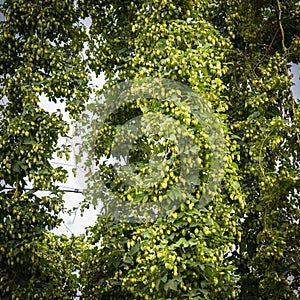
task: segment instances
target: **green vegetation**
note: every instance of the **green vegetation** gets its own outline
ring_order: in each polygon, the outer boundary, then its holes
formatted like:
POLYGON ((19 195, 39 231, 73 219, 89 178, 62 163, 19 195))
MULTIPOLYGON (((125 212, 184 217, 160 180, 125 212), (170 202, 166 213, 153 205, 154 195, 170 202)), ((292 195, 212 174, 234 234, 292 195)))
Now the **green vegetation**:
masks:
MULTIPOLYGON (((43 1, 7 0, 0 7, 5 19, 0 25, 0 109, 0 299, 75 299, 77 295, 83 299, 299 299, 296 291, 300 285, 299 235, 300 137, 300 112, 298 100, 291 93, 291 77, 288 72, 290 62, 300 63, 300 7, 297 0, 268 1, 264 0, 135 1, 49 0, 43 1), (162 218, 144 223, 129 223, 104 213, 99 214, 97 222, 81 237, 56 236, 50 231, 60 224, 59 214, 64 208, 63 194, 57 185, 66 180, 67 172, 50 164, 53 155, 69 157, 70 148, 57 146, 58 139, 68 135, 68 125, 60 111, 50 113, 41 108, 41 97, 45 96, 51 101, 64 103, 71 120, 78 120, 90 95, 89 72, 105 73, 106 85, 95 93, 100 96, 117 83, 147 77, 170 79, 184 84, 200 95, 215 112, 214 117, 221 120, 226 148, 223 159, 225 163, 224 176, 211 202, 203 208, 200 202, 204 184, 197 184, 178 208, 162 218), (82 21, 90 17, 91 25, 88 31, 82 21), (47 196, 41 196, 42 190, 47 190, 47 196)), ((195 152, 198 157, 195 161, 186 161, 187 168, 192 170, 196 163, 200 170, 198 180, 205 181, 214 145, 207 144, 206 133, 201 124, 188 110, 178 104, 178 94, 173 101, 141 98, 127 103, 108 116, 98 134, 96 149, 97 157, 109 156, 116 133, 129 119, 147 112, 164 114, 178 124, 172 133, 177 134, 176 128, 186 127, 197 147, 195 152)), ((130 202, 160 202, 179 179, 182 154, 172 139, 162 140, 163 132, 139 138, 130 153, 130 162, 140 176, 152 174, 148 164, 153 154, 169 152, 168 165, 161 164, 162 181, 142 190, 120 182, 111 164, 97 162, 104 183, 120 198, 130 202)), ((82 208, 89 205, 91 199, 87 196, 82 208)), ((110 202, 103 197, 102 202, 109 208, 110 202)))

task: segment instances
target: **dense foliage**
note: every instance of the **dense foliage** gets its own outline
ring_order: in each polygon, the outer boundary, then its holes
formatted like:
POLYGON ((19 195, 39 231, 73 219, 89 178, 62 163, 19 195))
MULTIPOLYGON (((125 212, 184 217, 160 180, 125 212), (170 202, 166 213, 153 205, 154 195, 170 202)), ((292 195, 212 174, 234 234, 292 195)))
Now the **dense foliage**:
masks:
POLYGON ((229 77, 225 79, 228 89, 224 92, 230 99, 228 114, 232 130, 241 138, 240 147, 241 160, 239 164, 243 190, 247 204, 244 214, 243 235, 238 252, 233 252, 241 279, 241 299, 290 299, 297 298, 292 291, 300 288, 299 262, 296 258, 299 254, 299 153, 300 141, 299 136, 298 105, 291 92, 291 77, 288 73, 289 62, 299 63, 299 18, 300 8, 296 1, 252 1, 246 4, 242 1, 230 1, 231 6, 225 2, 215 7, 215 13, 206 16, 224 35, 229 37, 233 44, 232 61, 234 61, 229 77), (216 19, 216 14, 223 17, 216 19))
MULTIPOLYGON (((136 1, 64 1, 50 0, 44 1, 6 0, 1 9, 5 19, 0 25, 0 120, 0 299, 72 299, 79 293, 85 299, 297 299, 300 282, 299 248, 300 112, 298 101, 292 96, 289 63, 300 63, 300 7, 297 0, 251 1, 234 0, 136 1), (62 221, 57 216, 63 209, 63 195, 57 183, 66 179, 66 171, 51 165, 50 160, 55 154, 68 156, 69 150, 57 147, 58 137, 68 135, 68 126, 60 111, 50 114, 41 107, 41 97, 64 103, 71 118, 76 120, 89 96, 88 73, 92 72, 105 74, 106 85, 96 93, 99 97, 117 83, 143 77, 165 78, 184 83, 200 95, 215 112, 214 117, 221 120, 226 146, 224 155, 225 173, 216 195, 206 207, 199 207, 203 186, 197 184, 190 195, 178 208, 163 218, 145 223, 130 223, 114 219, 111 214, 100 213, 96 225, 88 229, 86 238, 55 236, 49 232, 62 221), (81 21, 90 17, 91 24, 88 30, 81 21)), ((178 181, 180 154, 171 140, 160 143, 163 134, 159 132, 137 140, 129 161, 141 176, 149 173, 148 163, 152 153, 168 152, 169 168, 162 164, 163 182, 142 190, 123 183, 115 176, 112 164, 96 162, 105 183, 117 195, 127 201, 160 201, 171 187, 178 181)), ((139 99, 119 108, 105 120, 97 141, 97 157, 109 156, 116 132, 128 120, 145 112, 158 112, 172 119, 177 128, 187 127, 197 145, 198 165, 201 170, 206 170, 213 147, 206 144, 204 128, 191 114, 176 102, 139 99)), ((91 200, 87 197, 83 207, 91 200)), ((101 200, 109 207, 107 199, 101 200)))
POLYGON ((87 96, 87 74, 80 53, 83 46, 84 31, 78 26, 74 25, 78 18, 78 14, 74 7, 73 1, 5 1, 1 10, 5 19, 0 25, 0 93, 1 97, 0 126, 0 274, 0 299, 49 299, 68 299, 77 293, 77 282, 73 280, 72 269, 62 264, 60 259, 65 253, 57 254, 64 242, 64 238, 49 236, 49 231, 56 227, 61 221, 57 216, 63 208, 63 196, 57 184, 66 180, 67 172, 61 167, 54 168, 50 163, 55 154, 69 156, 70 148, 57 148, 58 137, 66 137, 68 133, 68 124, 64 119, 61 111, 50 113, 41 107, 41 96, 46 97, 51 101, 63 101, 71 117, 79 113, 78 108, 87 96))

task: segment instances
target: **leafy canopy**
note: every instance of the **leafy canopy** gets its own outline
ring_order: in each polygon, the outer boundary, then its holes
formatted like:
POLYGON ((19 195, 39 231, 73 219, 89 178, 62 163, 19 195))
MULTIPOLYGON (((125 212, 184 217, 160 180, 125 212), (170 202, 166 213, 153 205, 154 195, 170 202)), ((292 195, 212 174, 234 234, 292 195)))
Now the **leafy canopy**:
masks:
MULTIPOLYGON (((0 25, 0 97, 3 104, 0 108, 0 294, 2 299, 71 299, 80 291, 83 299, 297 299, 296 290, 300 287, 299 264, 299 137, 300 111, 298 102, 291 93, 291 77, 288 72, 289 63, 300 63, 299 36, 300 8, 297 0, 258 1, 224 0, 148 1, 59 1, 55 0, 39 1, 7 0, 0 7, 5 19, 0 25), (50 161, 55 154, 69 156, 69 149, 57 147, 58 138, 68 136, 68 126, 61 111, 50 113, 41 108, 41 96, 63 103, 71 118, 76 120, 89 97, 88 74, 91 70, 97 74, 104 72, 106 79, 104 89, 96 92, 99 97, 117 83, 143 77, 165 78, 184 83, 200 95, 215 112, 215 116, 221 120, 226 144, 224 177, 216 195, 205 209, 198 209, 203 187, 199 184, 181 205, 166 217, 153 222, 137 224, 119 221, 104 213, 99 215, 97 223, 87 231, 86 237, 68 238, 48 233, 60 223, 59 214, 63 209, 63 195, 57 184, 66 180, 66 171, 52 166, 50 161), (84 18, 91 18, 89 32, 81 22, 84 18), (47 190, 47 195, 37 192, 47 190)), ((117 177, 111 164, 97 162, 104 184, 125 201, 159 201, 178 180, 182 158, 172 139, 162 141, 162 132, 138 138, 129 153, 130 162, 140 177, 151 174, 148 164, 154 154, 165 153, 167 162, 161 165, 163 181, 143 191, 124 183, 117 177)), ((204 128, 190 113, 174 101, 142 98, 128 103, 106 118, 98 135, 97 157, 109 156, 114 140, 121 128, 129 119, 147 112, 157 112, 172 119, 177 128, 186 127, 197 145, 198 166, 203 171, 210 166, 213 145, 208 143, 204 128)), ((109 207, 110 202, 104 197, 102 202, 109 207)), ((198 181, 203 182, 207 177, 199 175, 198 181)), ((83 209, 92 199, 87 197, 83 209)), ((193 161, 186 166, 193 167, 193 161)))

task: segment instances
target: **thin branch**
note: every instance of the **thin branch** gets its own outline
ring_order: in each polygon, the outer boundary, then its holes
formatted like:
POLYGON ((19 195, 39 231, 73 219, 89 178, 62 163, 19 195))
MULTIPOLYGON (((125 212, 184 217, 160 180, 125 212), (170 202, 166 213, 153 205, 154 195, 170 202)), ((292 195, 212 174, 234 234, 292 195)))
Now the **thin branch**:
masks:
POLYGON ((279 30, 280 29, 277 29, 273 37, 271 42, 268 46, 268 47, 265 52, 263 56, 259 61, 254 67, 252 71, 255 75, 255 71, 262 61, 266 56, 270 50, 274 42, 276 37, 279 30))
POLYGON ((279 0, 277 0, 278 12, 278 17, 279 27, 281 32, 282 40, 282 45, 284 53, 288 50, 287 49, 285 45, 285 36, 283 27, 282 22, 282 14, 281 5, 279 0))

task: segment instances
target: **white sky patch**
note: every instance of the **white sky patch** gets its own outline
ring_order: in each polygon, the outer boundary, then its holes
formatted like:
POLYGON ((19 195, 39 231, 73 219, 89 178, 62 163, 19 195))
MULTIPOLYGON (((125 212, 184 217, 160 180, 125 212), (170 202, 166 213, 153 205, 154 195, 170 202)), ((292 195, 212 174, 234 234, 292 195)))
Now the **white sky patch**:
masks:
MULTIPOLYGON (((61 185, 62 189, 69 190, 73 190, 74 192, 69 191, 65 193, 64 197, 66 209, 71 209, 75 207, 79 208, 71 214, 65 213, 61 213, 61 217, 63 218, 63 223, 52 231, 56 234, 66 234, 68 237, 72 234, 79 235, 85 232, 86 227, 94 225, 96 221, 99 210, 92 207, 92 206, 84 211, 83 215, 81 216, 79 205, 83 198, 82 194, 76 191, 81 191, 81 185, 74 171, 76 167, 74 148, 72 137, 74 130, 73 124, 71 126, 70 139, 60 138, 59 145, 68 143, 71 147, 70 159, 61 158, 55 157, 51 162, 54 167, 60 166, 68 171, 68 177, 67 182, 61 185)), ((64 110, 64 103, 54 103, 50 102, 46 99, 42 99, 41 105, 45 110, 53 112, 60 108, 64 116, 64 119, 71 123, 67 113, 64 110)), ((98 88, 102 87, 104 83, 104 75, 102 74, 96 78, 95 74, 91 74, 92 80, 92 84, 98 88)))
MULTIPOLYGON (((292 64, 291 67, 290 71, 293 75, 292 82, 295 84, 292 87, 292 91, 295 98, 296 99, 300 99, 300 64, 292 64)), ((298 100, 297 102, 299 102, 298 100)))

